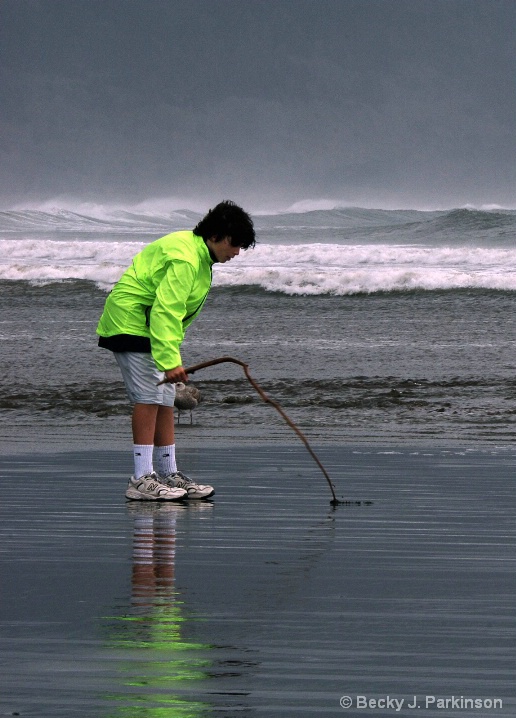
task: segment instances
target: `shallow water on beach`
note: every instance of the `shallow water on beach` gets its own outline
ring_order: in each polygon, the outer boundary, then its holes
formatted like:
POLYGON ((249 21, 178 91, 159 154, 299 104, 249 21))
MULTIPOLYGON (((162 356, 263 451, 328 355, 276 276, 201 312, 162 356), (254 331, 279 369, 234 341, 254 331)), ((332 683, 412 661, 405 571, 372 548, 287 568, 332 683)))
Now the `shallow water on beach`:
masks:
POLYGON ((439 715, 512 716, 516 713, 515 526, 514 513, 516 452, 511 447, 484 450, 322 446, 318 451, 336 486, 338 496, 351 503, 331 508, 329 486, 301 445, 183 450, 181 465, 200 481, 216 485, 215 501, 188 505, 125 503, 123 495, 131 457, 119 451, 2 457, 1 560, 3 570, 1 610, 2 646, 2 682, 0 715, 94 718, 191 718, 205 716, 411 716, 437 709, 439 715), (439 707, 434 700, 482 700, 481 708, 439 707), (365 707, 359 702, 385 699, 404 701, 400 709, 365 707), (341 709, 342 696, 350 696, 351 708, 341 709), (495 710, 488 701, 503 701, 495 710))
MULTIPOLYGON (((371 296, 287 296, 256 290, 217 289, 212 292, 202 314, 187 332, 182 352, 186 366, 229 354, 249 364, 252 375, 313 441, 331 443, 436 440, 442 443, 514 442, 516 415, 516 327, 513 294, 480 291, 376 294, 371 296)), ((87 435, 89 447, 93 436, 106 433, 129 438, 129 407, 119 372, 111 353, 96 346, 95 329, 106 295, 90 283, 64 283, 39 287, 22 283, 0 283, 0 333, 6 358, 0 395, 1 429, 7 449, 36 435, 55 436, 87 435)), ((235 365, 222 364, 190 376, 203 394, 191 427, 189 416, 182 416, 179 445, 217 442, 220 438, 288 442, 292 432, 270 406, 265 405, 235 365)))

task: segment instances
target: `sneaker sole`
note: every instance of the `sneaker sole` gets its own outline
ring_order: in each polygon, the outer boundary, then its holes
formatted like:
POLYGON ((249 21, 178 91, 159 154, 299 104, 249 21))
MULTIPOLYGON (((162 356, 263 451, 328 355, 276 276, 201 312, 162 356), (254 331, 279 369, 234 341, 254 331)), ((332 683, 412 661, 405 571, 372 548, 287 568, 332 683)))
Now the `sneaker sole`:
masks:
POLYGON ((150 495, 142 493, 135 489, 127 489, 125 495, 126 499, 131 500, 154 501, 180 501, 188 497, 186 493, 180 496, 175 497, 155 496, 150 495))
POLYGON ((197 495, 191 494, 187 492, 187 496, 185 498, 189 499, 190 500, 200 500, 210 498, 215 494, 215 489, 210 492, 202 495, 197 495))

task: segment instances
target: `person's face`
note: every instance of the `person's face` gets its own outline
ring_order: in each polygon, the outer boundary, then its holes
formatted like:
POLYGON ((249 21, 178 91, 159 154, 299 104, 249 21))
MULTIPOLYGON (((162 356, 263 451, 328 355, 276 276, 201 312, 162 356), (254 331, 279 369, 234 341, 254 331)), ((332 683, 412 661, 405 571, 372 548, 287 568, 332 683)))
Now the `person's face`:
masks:
POLYGON ((231 237, 226 237, 218 241, 214 239, 208 239, 207 244, 217 261, 221 263, 229 261, 239 255, 241 247, 231 245, 231 237))

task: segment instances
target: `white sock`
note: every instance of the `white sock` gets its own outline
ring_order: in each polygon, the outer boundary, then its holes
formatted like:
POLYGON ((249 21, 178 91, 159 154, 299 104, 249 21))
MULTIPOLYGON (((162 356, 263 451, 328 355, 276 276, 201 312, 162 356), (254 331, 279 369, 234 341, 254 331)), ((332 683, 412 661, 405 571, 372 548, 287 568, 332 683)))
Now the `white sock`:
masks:
POLYGON ((156 471, 160 477, 164 477, 176 472, 177 468, 175 454, 175 444, 172 445, 155 447, 154 454, 154 459, 156 463, 156 471))
POLYGON ((135 472, 135 477, 137 478, 152 473, 153 469, 153 445, 143 445, 133 444, 133 452, 135 472))

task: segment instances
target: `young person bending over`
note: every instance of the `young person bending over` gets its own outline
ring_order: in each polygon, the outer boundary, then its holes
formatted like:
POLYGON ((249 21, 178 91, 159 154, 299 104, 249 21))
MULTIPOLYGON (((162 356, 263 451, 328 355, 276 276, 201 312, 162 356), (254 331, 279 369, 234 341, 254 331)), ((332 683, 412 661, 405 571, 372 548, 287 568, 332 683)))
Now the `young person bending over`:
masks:
POLYGON ((99 345, 112 351, 120 368, 129 398, 133 405, 132 422, 134 465, 134 474, 129 481, 126 493, 127 499, 152 500, 204 499, 214 494, 214 487, 197 484, 177 469, 175 454, 174 411, 175 383, 189 381, 181 361, 180 348, 186 329, 201 311, 211 285, 212 265, 217 262, 227 262, 239 254, 241 248, 246 249, 255 245, 255 234, 251 217, 233 202, 224 201, 209 211, 193 230, 171 233, 149 244, 139 253, 108 296, 97 329, 99 345))

